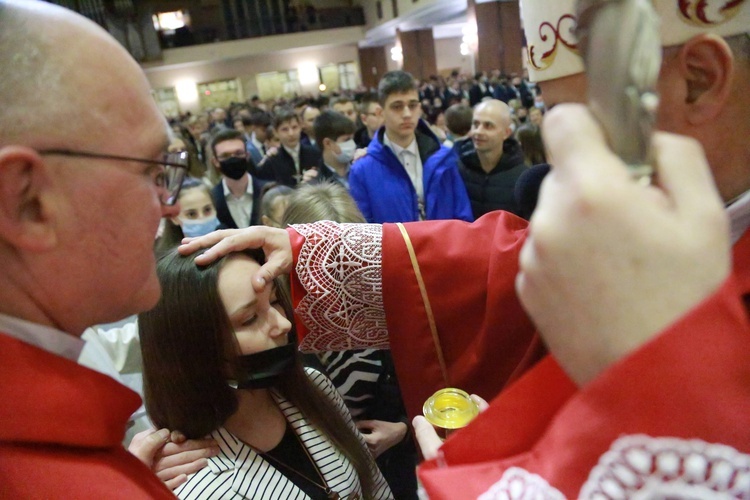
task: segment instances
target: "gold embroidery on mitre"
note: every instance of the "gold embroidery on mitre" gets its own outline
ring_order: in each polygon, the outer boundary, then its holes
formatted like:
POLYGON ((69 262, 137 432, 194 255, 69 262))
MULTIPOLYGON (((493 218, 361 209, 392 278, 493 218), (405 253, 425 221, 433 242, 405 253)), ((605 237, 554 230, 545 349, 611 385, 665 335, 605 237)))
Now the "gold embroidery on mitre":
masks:
POLYGON ((702 28, 709 26, 718 25, 728 22, 737 15, 746 0, 676 0, 680 19, 690 25, 702 28))
POLYGON ((540 24, 538 31, 541 42, 547 42, 551 35, 554 36, 552 44, 548 50, 542 52, 537 61, 536 45, 529 45, 528 54, 528 62, 537 70, 544 70, 549 68, 553 64, 558 52, 558 42, 576 54, 578 54, 578 46, 574 33, 576 22, 576 18, 571 14, 565 14, 558 19, 556 25, 546 21, 540 24), (561 25, 566 21, 570 23, 567 30, 561 29, 561 25))

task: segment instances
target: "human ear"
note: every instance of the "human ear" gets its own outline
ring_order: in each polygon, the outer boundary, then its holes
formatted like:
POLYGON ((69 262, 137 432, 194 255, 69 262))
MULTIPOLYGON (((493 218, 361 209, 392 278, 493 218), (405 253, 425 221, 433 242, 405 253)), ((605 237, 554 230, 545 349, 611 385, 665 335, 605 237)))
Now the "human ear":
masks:
POLYGON ((724 109, 728 101, 732 86, 732 77, 734 70, 734 59, 730 48, 720 36, 707 34, 694 37, 683 45, 679 53, 680 74, 684 79, 687 91, 685 101, 688 122, 692 125, 699 125, 712 120, 724 109))
POLYGON ((53 185, 49 167, 38 153, 30 148, 22 146, 8 146, 0 149, 0 238, 11 245, 27 251, 45 251, 53 248, 57 241, 53 185))

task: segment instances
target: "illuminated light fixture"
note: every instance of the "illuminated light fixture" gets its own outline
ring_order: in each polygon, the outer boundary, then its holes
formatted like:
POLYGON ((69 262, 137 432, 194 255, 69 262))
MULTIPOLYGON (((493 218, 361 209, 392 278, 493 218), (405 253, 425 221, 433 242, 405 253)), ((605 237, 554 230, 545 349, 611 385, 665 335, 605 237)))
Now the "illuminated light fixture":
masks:
POLYGON ((191 103, 198 102, 199 98, 199 95, 197 87, 196 82, 191 80, 182 80, 175 83, 175 88, 178 100, 182 103, 191 103))
POLYGON ((327 88, 325 84, 321 83, 319 86, 319 90, 320 92, 324 92, 327 88))
POLYGON ((403 59, 403 51, 401 46, 394 46, 394 47, 390 49, 391 57, 392 61, 402 61, 403 59))
POLYGON ((310 62, 306 62, 299 65, 298 70, 298 77, 300 85, 308 85, 317 84, 319 81, 319 74, 318 69, 315 63, 310 62))
POLYGON ((154 26, 157 31, 162 31, 168 33, 174 33, 175 30, 186 26, 186 15, 181 11, 165 12, 159 13, 152 16, 154 26))
POLYGON ((460 48, 461 55, 465 56, 471 54, 477 50, 478 42, 478 32, 476 22, 469 21, 462 29, 463 36, 462 37, 462 41, 460 48))

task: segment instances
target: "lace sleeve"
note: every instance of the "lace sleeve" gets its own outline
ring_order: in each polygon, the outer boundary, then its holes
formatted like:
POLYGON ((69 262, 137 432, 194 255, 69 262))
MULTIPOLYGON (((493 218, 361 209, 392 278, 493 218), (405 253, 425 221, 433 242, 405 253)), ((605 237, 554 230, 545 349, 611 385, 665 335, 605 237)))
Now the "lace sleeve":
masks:
POLYGON ((300 349, 307 352, 336 351, 363 348, 388 348, 387 331, 382 296, 381 250, 382 226, 373 224, 339 224, 328 220, 311 224, 290 226, 305 238, 295 269, 299 281, 307 293, 300 302, 296 312, 309 331, 300 345, 300 349))

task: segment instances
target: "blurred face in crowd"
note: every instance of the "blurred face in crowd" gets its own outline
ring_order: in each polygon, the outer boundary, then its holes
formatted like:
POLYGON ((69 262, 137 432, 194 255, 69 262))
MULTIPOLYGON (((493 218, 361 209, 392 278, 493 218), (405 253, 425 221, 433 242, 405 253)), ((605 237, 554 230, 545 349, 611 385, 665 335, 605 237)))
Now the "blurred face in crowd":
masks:
POLYGON ((223 123, 225 120, 226 122, 227 114, 225 110, 221 108, 216 108, 212 114, 212 118, 215 124, 216 123, 223 123))
POLYGON ((335 103, 333 106, 333 110, 342 114, 348 118, 353 122, 356 123, 356 113, 354 107, 354 103, 350 101, 343 103, 335 103))
POLYGON ((418 94, 416 90, 411 90, 407 92, 390 94, 385 100, 383 112, 385 127, 390 139, 397 142, 404 142, 407 146, 414 137, 414 132, 416 128, 422 112, 418 94))
POLYGON ((510 111, 509 107, 501 101, 495 100, 488 100, 482 102, 476 106, 473 113, 472 126, 469 134, 478 153, 501 153, 503 148, 503 143, 512 133, 510 125, 511 124, 510 111))
POLYGON ((373 136, 376 131, 383 125, 383 109, 378 102, 369 102, 366 112, 360 115, 360 119, 367 129, 370 136, 373 136))
POLYGON ((196 187, 197 188, 185 189, 180 193, 179 202, 180 200, 180 212, 177 220, 180 224, 182 220, 195 220, 204 219, 209 217, 213 217, 216 213, 214 204, 210 195, 204 188, 196 187))
POLYGON ((215 144, 215 156, 214 160, 219 161, 225 160, 234 157, 246 157, 247 154, 244 142, 239 139, 229 139, 215 144))
POLYGON ((542 122, 543 116, 541 110, 537 108, 532 108, 529 112, 529 121, 533 124, 537 126, 540 126, 542 122))
POLYGON ((313 134, 313 125, 314 121, 321 113, 319 109, 312 106, 307 106, 303 112, 302 117, 302 127, 305 133, 309 135, 309 136, 313 134))
POLYGON ((281 123, 275 130, 281 145, 291 149, 295 148, 299 143, 301 135, 301 129, 299 123, 296 118, 281 123))
POLYGON ((279 148, 281 145, 281 143, 273 128, 269 126, 267 135, 266 133, 266 138, 263 142, 267 152, 271 148, 279 148))

